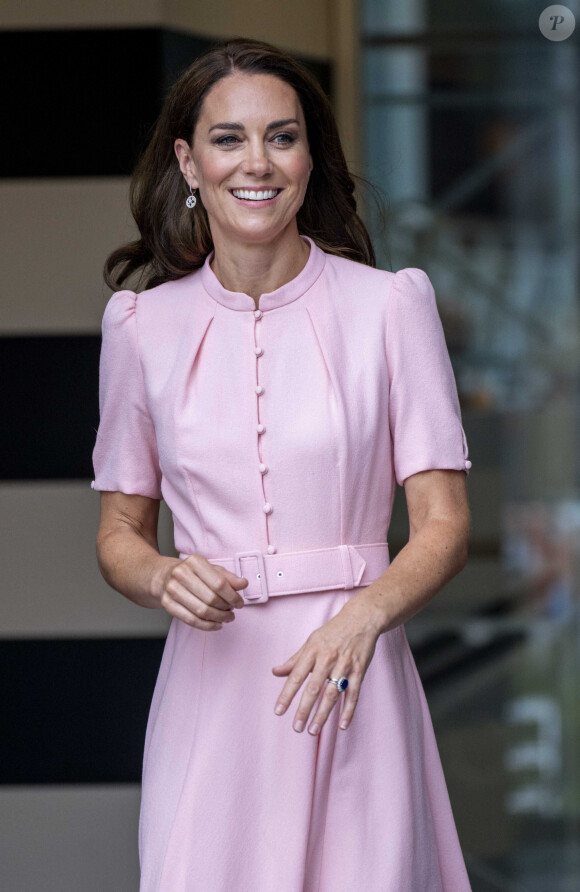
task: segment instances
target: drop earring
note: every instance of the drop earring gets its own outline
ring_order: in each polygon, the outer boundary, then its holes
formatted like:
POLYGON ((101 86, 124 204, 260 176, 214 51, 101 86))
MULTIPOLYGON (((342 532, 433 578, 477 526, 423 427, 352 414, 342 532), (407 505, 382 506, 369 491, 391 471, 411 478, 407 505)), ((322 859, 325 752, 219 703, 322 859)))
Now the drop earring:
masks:
POLYGON ((191 194, 187 197, 186 202, 187 208, 191 208, 195 207, 196 203, 196 198, 193 193, 193 191, 191 185, 190 186, 190 190, 191 194))

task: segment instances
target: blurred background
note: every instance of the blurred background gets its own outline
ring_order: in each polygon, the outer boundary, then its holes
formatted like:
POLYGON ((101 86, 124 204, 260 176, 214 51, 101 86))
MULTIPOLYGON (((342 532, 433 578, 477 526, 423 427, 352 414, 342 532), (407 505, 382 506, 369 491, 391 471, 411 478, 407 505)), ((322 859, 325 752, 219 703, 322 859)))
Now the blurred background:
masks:
MULTIPOLYGON (((278 5, 264 0, 100 0, 5 1, 0 8, 2 141, 0 145, 1 301, 0 557, 2 570, 0 669, 4 683, 0 764, 0 859, 6 892, 129 892, 138 888, 137 831, 142 750, 148 710, 169 620, 166 612, 141 609, 108 587, 99 575, 94 551, 100 500, 91 487, 91 456, 98 420, 98 364, 101 318, 109 295, 100 274, 107 253, 135 235, 126 200, 130 173, 169 84, 214 38, 246 36, 274 42, 310 67, 333 102, 349 167, 375 184, 387 205, 386 221, 368 189, 358 196, 382 268, 420 267, 427 271, 435 288, 458 388, 473 469, 467 481, 473 524, 469 563, 406 628, 430 706, 457 826, 474 892, 569 892, 580 889, 580 645, 578 612, 580 564, 580 359, 578 49, 580 28, 571 33, 577 2, 553 10, 525 0, 311 0, 278 5)), ((392 558, 409 536, 404 493, 399 487, 389 537, 392 558)), ((171 517, 162 503, 161 551, 173 555, 171 517)))

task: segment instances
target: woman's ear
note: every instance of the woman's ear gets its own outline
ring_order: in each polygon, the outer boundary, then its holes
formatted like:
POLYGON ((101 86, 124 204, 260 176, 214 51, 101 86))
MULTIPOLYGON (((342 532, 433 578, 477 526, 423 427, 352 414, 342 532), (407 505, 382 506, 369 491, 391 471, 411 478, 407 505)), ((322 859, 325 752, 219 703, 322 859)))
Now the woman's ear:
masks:
POLYGON ((190 146, 184 139, 176 139, 174 145, 174 150, 178 160, 180 169, 188 184, 193 188, 198 188, 196 173, 190 146))

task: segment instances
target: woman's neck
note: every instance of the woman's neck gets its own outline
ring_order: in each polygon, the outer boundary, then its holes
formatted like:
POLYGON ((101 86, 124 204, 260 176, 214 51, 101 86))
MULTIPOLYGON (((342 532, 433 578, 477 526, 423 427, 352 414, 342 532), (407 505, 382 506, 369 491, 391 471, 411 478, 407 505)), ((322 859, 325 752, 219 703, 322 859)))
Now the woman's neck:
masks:
POLYGON ((220 240, 214 243, 215 255, 210 265, 212 270, 224 288, 230 291, 244 293, 253 298, 258 306, 260 295, 272 292, 298 276, 309 259, 310 245, 296 233, 268 244, 221 245, 220 240))

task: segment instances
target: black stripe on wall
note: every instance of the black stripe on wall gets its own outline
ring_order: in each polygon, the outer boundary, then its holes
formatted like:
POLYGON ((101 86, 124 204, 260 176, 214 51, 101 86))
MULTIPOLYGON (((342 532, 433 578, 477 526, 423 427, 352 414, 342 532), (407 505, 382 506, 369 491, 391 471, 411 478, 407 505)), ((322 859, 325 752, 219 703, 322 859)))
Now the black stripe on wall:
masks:
MULTIPOLYGON (((0 144, 0 177, 64 177, 129 175, 146 141, 148 132, 158 115, 165 92, 181 71, 215 41, 163 28, 110 29, 0 31, 0 56, 3 70, 0 79, 0 93, 4 138, 0 144)), ((301 57, 301 61, 316 75, 324 90, 332 97, 331 64, 301 57)))
MULTIPOLYGON (((3 729, 0 738, 0 784, 140 783, 147 720, 165 642, 165 638, 5 640, 0 644, 0 672, 4 685, 2 708, 3 729)), ((449 633, 412 649, 427 696, 442 685, 494 661, 513 648, 521 645, 525 636, 521 632, 507 633, 496 641, 475 648, 462 645, 457 636, 449 633)))
POLYGON ((0 645, 0 675, 3 680, 2 716, 3 728, 0 738, 0 784, 140 783, 146 724, 165 639, 152 638, 124 639, 4 640, 0 645))
POLYGON ((92 455, 99 423, 98 382, 101 336, 91 336, 64 336, 8 337, 0 338, 0 418, 0 480, 92 478, 92 455))

